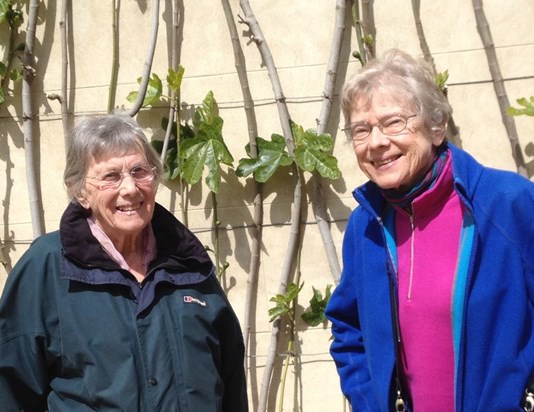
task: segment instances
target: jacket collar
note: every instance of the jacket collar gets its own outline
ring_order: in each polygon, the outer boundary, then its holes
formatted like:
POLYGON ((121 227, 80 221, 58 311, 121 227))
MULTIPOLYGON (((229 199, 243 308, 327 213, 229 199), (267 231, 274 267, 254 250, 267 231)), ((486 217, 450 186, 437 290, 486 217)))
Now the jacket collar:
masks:
POLYGON ((473 207, 473 198, 483 173, 484 167, 468 153, 458 148, 451 144, 448 144, 452 155, 453 163, 452 162, 455 188, 466 206, 472 211, 473 207))
MULTIPOLYGON (((450 143, 446 143, 452 157, 452 161, 453 175, 455 188, 465 205, 472 211, 472 199, 483 171, 483 166, 474 159, 473 157, 463 150, 456 147, 450 143)), ((362 208, 376 218, 380 217, 388 203, 382 196, 380 188, 373 181, 369 181, 353 191, 353 195, 362 208)))
MULTIPOLYGON (((168 211, 156 202, 154 214, 151 222, 153 231, 156 238, 157 256, 150 264, 149 271, 157 267, 163 266, 174 272, 196 272, 208 277, 213 269, 213 265, 204 247, 194 235, 168 211)), ((91 213, 73 201, 65 210, 60 223, 60 235, 64 256, 78 266, 93 267, 112 270, 120 270, 119 265, 108 256, 90 230, 86 219, 91 213)))

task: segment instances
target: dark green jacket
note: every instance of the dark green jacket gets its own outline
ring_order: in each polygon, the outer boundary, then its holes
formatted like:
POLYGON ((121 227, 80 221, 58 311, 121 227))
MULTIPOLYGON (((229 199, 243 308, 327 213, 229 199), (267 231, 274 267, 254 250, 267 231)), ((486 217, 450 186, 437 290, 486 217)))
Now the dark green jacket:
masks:
POLYGON ((59 231, 45 235, 36 240, 10 273, 0 303, 0 411, 122 411, 243 412, 248 410, 245 383, 242 336, 237 319, 214 274, 214 267, 198 239, 161 206, 157 205, 152 224, 157 244, 157 256, 150 265, 146 281, 138 285, 132 276, 110 259, 90 232, 84 209, 72 202, 64 213, 59 231))

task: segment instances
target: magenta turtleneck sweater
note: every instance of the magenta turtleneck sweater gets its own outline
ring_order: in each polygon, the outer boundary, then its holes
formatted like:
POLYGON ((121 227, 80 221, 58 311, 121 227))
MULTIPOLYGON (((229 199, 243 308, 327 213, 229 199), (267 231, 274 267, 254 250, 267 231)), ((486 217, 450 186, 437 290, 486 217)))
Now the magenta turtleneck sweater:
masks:
POLYGON ((444 169, 433 188, 419 196, 412 204, 412 216, 400 209, 396 209, 396 221, 395 232, 397 248, 399 283, 399 316, 401 335, 401 358, 403 369, 404 381, 411 395, 415 412, 438 411, 450 412, 454 410, 454 355, 452 325, 452 299, 454 280, 459 250, 459 243, 463 220, 460 200, 454 189, 450 155, 444 169))

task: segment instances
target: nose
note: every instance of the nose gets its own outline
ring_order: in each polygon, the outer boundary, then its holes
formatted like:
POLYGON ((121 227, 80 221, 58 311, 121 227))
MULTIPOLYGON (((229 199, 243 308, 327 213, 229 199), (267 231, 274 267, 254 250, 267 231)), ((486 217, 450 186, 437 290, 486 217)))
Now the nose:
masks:
POLYGON ((137 186, 135 181, 133 177, 129 173, 125 173, 121 176, 123 177, 121 182, 120 183, 119 189, 122 191, 131 192, 133 192, 137 190, 137 186))
POLYGON ((389 136, 383 133, 377 125, 374 125, 371 130, 370 135, 368 139, 368 145, 371 147, 379 147, 384 145, 389 144, 389 136))

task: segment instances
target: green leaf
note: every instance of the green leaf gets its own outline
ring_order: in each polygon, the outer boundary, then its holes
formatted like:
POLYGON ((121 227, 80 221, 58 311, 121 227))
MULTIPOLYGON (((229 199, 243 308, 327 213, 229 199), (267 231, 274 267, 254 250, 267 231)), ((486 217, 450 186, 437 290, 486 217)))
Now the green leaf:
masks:
POLYGON ((446 86, 446 83, 449 77, 449 75, 448 70, 444 70, 446 71, 437 74, 434 81, 440 90, 444 90, 446 86))
MULTIPOLYGON (((164 168, 163 179, 170 181, 174 180, 180 177, 181 173, 181 167, 182 163, 180 160, 177 148, 177 138, 176 140, 177 128, 176 123, 173 122, 171 130, 171 134, 167 148, 166 155, 163 164, 164 168)), ((181 142, 182 141, 196 137, 192 128, 188 124, 180 125, 181 142)), ((152 147, 161 155, 164 143, 163 140, 153 140, 151 143, 152 147)), ((163 130, 167 130, 169 120, 167 117, 163 117, 161 121, 161 126, 163 130)))
POLYGON ((5 102, 5 98, 3 89, 1 87, 0 90, 0 105, 1 105, 5 102))
POLYGON ((193 123, 196 134, 194 138, 186 139, 182 141, 181 148, 183 164, 182 177, 190 184, 194 184, 198 182, 202 176, 204 167, 208 167, 208 173, 205 179, 206 183, 212 192, 219 193, 220 171, 220 165, 224 164, 228 166, 232 166, 233 158, 224 142, 222 135, 223 120, 218 114, 218 107, 212 92, 210 91, 205 98, 201 106, 196 108, 193 123))
POLYGON ((136 101, 138 95, 138 91, 133 91, 129 93, 126 98, 128 102, 132 103, 136 101))
POLYGON ((525 115, 530 116, 534 116, 534 96, 531 96, 530 99, 522 98, 517 99, 516 101, 519 105, 525 108, 519 108, 511 107, 507 108, 507 114, 512 116, 525 115))
MULTIPOLYGON (((253 159, 241 159, 235 173, 241 177, 245 177, 254 172, 256 181, 263 183, 270 179, 280 166, 288 166, 292 164, 293 160, 286 151, 285 141, 282 135, 273 134, 270 141, 258 137, 256 141, 258 146, 258 157, 253 159)), ((247 152, 250 156, 250 148, 247 144, 247 152)))
POLYGON ((340 177, 341 173, 337 163, 337 159, 329 153, 333 148, 333 140, 329 134, 325 134, 317 135, 315 130, 311 129, 304 131, 302 127, 292 123, 292 131, 296 146, 294 151, 295 161, 302 170, 310 172, 316 170, 324 177, 334 180, 340 177))
POLYGON ((160 154, 162 154, 161 153, 163 149, 163 143, 165 143, 161 140, 152 140, 150 143, 150 144, 155 151, 160 154))
POLYGON ((161 96, 163 87, 162 82, 158 75, 154 73, 150 79, 148 83, 147 90, 143 104, 145 106, 151 104, 155 101, 161 96))
POLYGON ((19 81, 23 79, 23 74, 22 69, 18 70, 12 70, 9 74, 9 76, 10 80, 15 81, 19 81))
POLYGON ((5 18, 9 23, 11 29, 14 30, 18 29, 22 24, 24 22, 23 15, 22 11, 18 10, 14 10, 11 5, 11 1, 8 1, 8 9, 5 14, 5 18))
MULTIPOLYGON (((161 80, 157 74, 153 73, 148 83, 147 88, 143 102, 142 107, 145 107, 152 104, 156 101, 161 97, 163 88, 161 80)), ((133 91, 128 94, 127 99, 131 103, 135 102, 138 96, 138 91, 133 91)), ((141 78, 137 79, 138 84, 141 84, 141 78)))
POLYGON ((194 184, 198 182, 202 176, 205 165, 208 169, 208 174, 205 180, 211 191, 215 193, 219 193, 220 170, 219 163, 231 165, 233 158, 222 140, 205 136, 201 136, 190 139, 184 141, 182 147, 184 160, 183 165, 183 178, 190 184, 194 184))
POLYGON ((326 307, 331 296, 331 285, 327 285, 324 298, 323 297, 321 292, 313 287, 313 296, 310 301, 310 306, 301 316, 302 319, 311 326, 316 326, 326 321, 325 312, 326 307))
POLYGON ((167 78, 167 82, 169 87, 173 92, 177 93, 180 89, 185 69, 180 64, 177 71, 175 71, 171 68, 169 68, 167 78))
POLYGON ((6 15, 11 7, 11 0, 0 0, 0 24, 2 24, 6 19, 6 15))
POLYGON ((7 66, 2 62, 0 62, 0 78, 2 78, 6 77, 7 71, 7 66))
POLYGON ((195 113, 195 117, 193 123, 196 128, 203 123, 208 124, 212 124, 216 122, 222 122, 222 118, 219 117, 219 113, 217 104, 212 91, 209 91, 203 101, 201 106, 196 109, 195 113))
POLYGON ((286 291, 282 294, 278 294, 270 299, 270 301, 276 303, 275 307, 269 309, 270 322, 287 315, 292 317, 293 315, 292 303, 302 288, 303 284, 299 287, 293 282, 287 285, 286 291))

